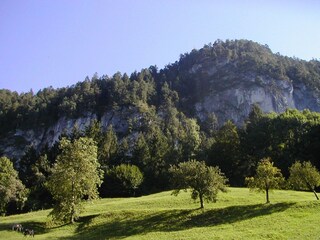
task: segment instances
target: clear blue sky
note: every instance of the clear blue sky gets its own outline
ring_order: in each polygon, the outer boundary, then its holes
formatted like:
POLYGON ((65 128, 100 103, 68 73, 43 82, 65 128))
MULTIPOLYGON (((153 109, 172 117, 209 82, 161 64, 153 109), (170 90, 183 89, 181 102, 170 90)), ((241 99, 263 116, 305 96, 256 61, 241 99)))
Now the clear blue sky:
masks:
POLYGON ((100 76, 104 74, 111 76, 118 71, 130 74, 134 71, 152 65, 156 65, 160 68, 179 59, 179 54, 189 52, 194 48, 199 49, 204 45, 217 39, 248 39, 264 44, 268 44, 273 52, 279 52, 283 55, 292 56, 307 60, 320 57, 320 0, 266 0, 262 1, 226 0, 100 0, 0 0, 0 89, 4 88, 20 92, 27 92, 32 88, 35 94, 39 89, 50 86, 54 88, 68 86, 84 80, 86 76, 92 77, 95 72, 100 76))

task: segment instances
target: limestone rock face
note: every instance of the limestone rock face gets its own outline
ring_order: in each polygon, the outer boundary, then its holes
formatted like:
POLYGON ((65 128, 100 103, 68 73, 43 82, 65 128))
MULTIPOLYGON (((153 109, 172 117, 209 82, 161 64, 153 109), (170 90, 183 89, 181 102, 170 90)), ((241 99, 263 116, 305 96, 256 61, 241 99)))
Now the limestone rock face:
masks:
POLYGON ((307 108, 313 111, 320 111, 318 98, 314 97, 312 92, 307 90, 306 86, 302 83, 296 86, 290 81, 261 78, 263 80, 264 86, 262 86, 251 79, 241 79, 245 80, 231 89, 226 89, 217 93, 212 93, 202 99, 202 101, 196 103, 195 106, 199 118, 205 118, 207 113, 214 112, 218 118, 220 123, 222 123, 229 119, 233 120, 236 125, 241 125, 250 112, 252 104, 258 104, 263 112, 282 112, 289 108, 295 108, 299 110, 302 110, 307 108), (250 86, 243 84, 246 82, 252 82, 250 86))
MULTIPOLYGON (((304 83, 294 83, 293 81, 285 79, 274 79, 267 76, 261 76, 253 74, 244 75, 242 74, 238 76, 233 76, 233 80, 232 87, 220 88, 219 91, 212 90, 199 101, 195 103, 196 115, 200 120, 204 120, 209 113, 215 113, 221 126, 226 120, 232 120, 236 125, 241 126, 251 110, 252 104, 258 104, 264 113, 274 112, 279 113, 284 111, 288 108, 294 108, 300 110, 309 109, 312 111, 320 111, 320 97, 312 89, 307 87, 304 83)), ((190 70, 192 73, 196 74, 196 70, 203 74, 207 71, 198 65, 190 70)), ((214 71, 212 68, 208 68, 207 72, 207 76, 211 76, 214 71)))
POLYGON ((27 130, 16 129, 14 132, 9 132, 6 137, 1 140, 0 145, 0 150, 6 155, 17 159, 21 157, 27 149, 28 147, 33 146, 36 150, 40 150, 42 148, 46 145, 52 147, 55 142, 59 140, 59 137, 63 134, 70 134, 74 126, 78 126, 79 130, 83 130, 90 125, 91 121, 96 118, 96 114, 88 114, 85 116, 80 118, 74 119, 69 119, 65 117, 60 118, 55 124, 46 128, 43 127, 27 130))
MULTIPOLYGON (((80 132, 85 130, 93 120, 97 119, 97 115, 93 113, 87 113, 83 116, 75 119, 70 119, 62 116, 56 123, 46 128, 43 127, 39 128, 26 130, 16 129, 15 131, 9 132, 5 138, 0 139, 0 150, 5 155, 13 159, 17 159, 21 158, 27 149, 32 146, 39 152, 44 146, 52 147, 59 139, 62 134, 70 135, 76 125, 80 132)), ((128 119, 135 119, 136 129, 144 121, 142 113, 141 115, 137 108, 131 107, 133 108, 124 108, 105 112, 100 121, 102 129, 106 130, 109 125, 112 125, 116 132, 121 135, 126 133, 129 127, 128 123, 128 119)))

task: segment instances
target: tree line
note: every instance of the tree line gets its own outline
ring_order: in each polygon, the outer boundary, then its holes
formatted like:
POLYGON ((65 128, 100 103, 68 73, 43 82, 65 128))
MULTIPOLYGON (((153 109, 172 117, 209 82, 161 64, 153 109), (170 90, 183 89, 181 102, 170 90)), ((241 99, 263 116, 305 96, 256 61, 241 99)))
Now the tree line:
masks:
MULTIPOLYGON (((52 168, 52 174, 45 183, 54 200, 53 209, 49 214, 55 223, 74 223, 79 217, 84 210, 83 204, 85 200, 90 200, 95 199, 99 196, 98 189, 101 185, 103 177, 103 172, 97 159, 97 148, 91 138, 81 137, 73 142, 64 138, 60 142, 61 153, 58 157, 56 162, 52 168)), ((195 200, 199 199, 200 203, 200 208, 204 209, 204 201, 216 202, 218 191, 227 192, 227 184, 228 180, 219 167, 207 166, 205 162, 192 159, 178 164, 170 166, 169 171, 172 184, 174 189, 173 194, 177 196, 182 189, 186 191, 191 190, 191 197, 195 200)), ((286 182, 283 176, 280 169, 274 166, 270 158, 264 158, 258 162, 255 177, 246 177, 246 183, 249 188, 255 190, 266 192, 266 203, 270 203, 269 197, 269 193, 271 189, 287 188, 301 190, 308 190, 313 192, 317 200, 320 200, 314 188, 320 186, 320 172, 309 162, 304 162, 301 164, 298 160, 289 168, 290 176, 286 182)), ((11 201, 22 204, 26 201, 28 191, 20 181, 17 173, 13 168, 11 161, 5 157, 0 157, 0 164, 1 168, 0 177, 0 213, 6 213, 7 204, 11 201)), ((110 171, 122 182, 127 189, 136 188, 140 185, 143 179, 143 175, 136 166, 127 164, 127 165, 122 164, 110 171)))
MULTIPOLYGON (((80 159, 96 159, 94 167, 99 170, 98 178, 94 179, 89 177, 99 188, 95 191, 87 189, 85 193, 86 198, 97 197, 137 196, 158 191, 172 189, 172 167, 195 159, 209 167, 214 167, 209 171, 217 172, 221 171, 231 186, 247 186, 246 177, 255 175, 261 159, 270 158, 275 166, 284 178, 289 178, 291 168, 297 163, 304 167, 306 163, 319 170, 318 151, 320 144, 319 134, 320 122, 320 114, 306 110, 302 111, 290 109, 280 114, 270 113, 265 115, 258 106, 254 105, 244 127, 238 127, 229 121, 219 128, 213 113, 203 126, 199 126, 195 119, 191 119, 180 113, 172 106, 165 117, 149 123, 139 132, 133 131, 130 135, 120 138, 111 125, 103 132, 99 121, 95 120, 82 132, 75 126, 71 134, 63 136, 52 148, 45 147, 39 154, 32 146, 14 167, 12 161, 6 160, 4 165, 3 169, 12 168, 11 172, 15 172, 12 178, 17 179, 16 184, 12 185, 13 189, 23 189, 22 193, 27 192, 29 198, 19 197, 7 198, 6 213, 14 213, 21 207, 26 211, 52 207, 57 200, 53 197, 53 193, 60 190, 61 183, 55 182, 51 184, 55 189, 50 188, 48 184, 53 176, 60 174, 57 168, 60 161, 64 161, 67 166, 74 164, 81 172, 85 173, 88 167, 81 165, 80 159)), ((85 174, 76 175, 70 171, 65 171, 77 180, 81 179, 85 174)), ((62 166, 61 170, 68 170, 66 166, 62 166)), ((78 189, 78 185, 74 182, 74 189, 78 189)), ((302 189, 310 188, 308 184, 302 189)))

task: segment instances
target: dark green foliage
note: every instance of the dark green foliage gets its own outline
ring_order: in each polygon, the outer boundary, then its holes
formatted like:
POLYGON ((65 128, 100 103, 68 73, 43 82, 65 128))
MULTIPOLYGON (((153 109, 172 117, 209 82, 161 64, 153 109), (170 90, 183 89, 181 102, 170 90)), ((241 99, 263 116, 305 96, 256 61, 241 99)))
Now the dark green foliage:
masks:
POLYGON ((99 143, 101 140, 101 127, 100 123, 97 119, 93 119, 90 124, 85 130, 85 136, 86 136, 93 139, 96 143, 99 143))
POLYGON ((209 113, 207 117, 202 126, 202 130, 203 130, 205 134, 207 134, 208 137, 214 137, 215 134, 218 129, 218 120, 215 114, 213 113, 209 113))
POLYGON ((20 160, 18 169, 19 171, 19 177, 27 188, 31 188, 33 185, 36 177, 34 171, 33 167, 35 164, 37 160, 38 156, 36 150, 33 148, 35 147, 30 147, 26 152, 24 156, 20 160))
POLYGON ((113 162, 115 157, 118 150, 118 142, 116 134, 111 124, 106 131, 105 133, 101 133, 100 140, 98 143, 98 160, 101 166, 105 167, 105 166, 109 165, 113 162))
POLYGON ((247 168, 249 175, 253 174, 252 168, 253 170, 260 158, 271 157, 276 165, 281 169, 285 177, 289 176, 288 168, 298 159, 305 161, 309 159, 314 166, 319 166, 318 160, 314 146, 320 145, 319 136, 320 114, 306 110, 300 112, 297 110, 289 109, 282 113, 277 115, 275 114, 263 114, 253 122, 248 122, 246 128, 241 137, 241 146, 243 150, 243 153, 248 162, 247 168))
POLYGON ((58 144, 54 144, 50 149, 47 145, 39 154, 33 147, 29 148, 25 154, 20 160, 17 164, 18 168, 19 176, 23 183, 29 190, 29 195, 27 200, 24 205, 24 210, 26 211, 42 209, 51 207, 53 202, 51 194, 49 193, 44 184, 51 173, 51 168, 56 159, 57 155, 61 152, 58 148, 58 144))
POLYGON ((167 189, 169 181, 167 172, 169 167, 169 161, 172 160, 168 156, 171 150, 171 147, 167 138, 161 129, 155 126, 153 129, 148 132, 147 136, 148 150, 149 150, 143 163, 143 168, 142 168, 145 173, 145 180, 147 189, 151 189, 153 191, 157 191, 160 189, 167 189))
POLYGON ((47 155, 45 154, 37 157, 37 159, 35 163, 31 165, 31 168, 32 172, 29 177, 32 177, 32 184, 33 185, 29 186, 30 192, 30 193, 26 202, 25 206, 25 210, 36 210, 51 207, 53 202, 52 196, 48 190, 45 186, 45 183, 50 175, 52 171, 51 169, 52 165, 49 161, 47 155))
POLYGON ((137 190, 143 181, 143 175, 139 168, 137 166, 133 165, 125 164, 121 164, 110 169, 107 173, 108 176, 112 179, 115 184, 112 188, 120 188, 116 190, 123 196, 135 196, 137 190))
POLYGON ((254 105, 244 128, 241 132, 240 130, 241 148, 243 160, 241 166, 243 173, 243 177, 255 174, 254 173, 258 163, 261 159, 270 155, 271 145, 272 140, 273 132, 271 132, 271 123, 276 116, 277 115, 271 114, 261 114, 261 109, 256 105, 254 105))
POLYGON ((232 185, 241 184, 239 174, 239 167, 241 155, 240 152, 240 140, 237 127, 230 121, 228 121, 216 132, 216 141, 212 145, 209 153, 207 162, 211 165, 215 166, 219 166, 229 180, 232 185))

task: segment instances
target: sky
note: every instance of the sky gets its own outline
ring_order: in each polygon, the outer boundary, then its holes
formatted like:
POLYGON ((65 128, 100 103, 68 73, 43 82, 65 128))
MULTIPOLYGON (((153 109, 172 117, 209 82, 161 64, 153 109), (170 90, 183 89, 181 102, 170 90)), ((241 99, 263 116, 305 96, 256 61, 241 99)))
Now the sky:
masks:
POLYGON ((0 89, 8 89, 19 93, 32 91, 35 93, 41 89, 51 86, 55 88, 66 87, 84 80, 87 75, 90 79, 96 72, 99 76, 106 75, 111 76, 117 72, 130 74, 155 64, 159 69, 178 60, 180 55, 202 47, 219 39, 246 39, 268 45, 273 52, 306 60, 320 59, 320 1, 316 0, 208 0, 23 0, 0 0, 0 89))

